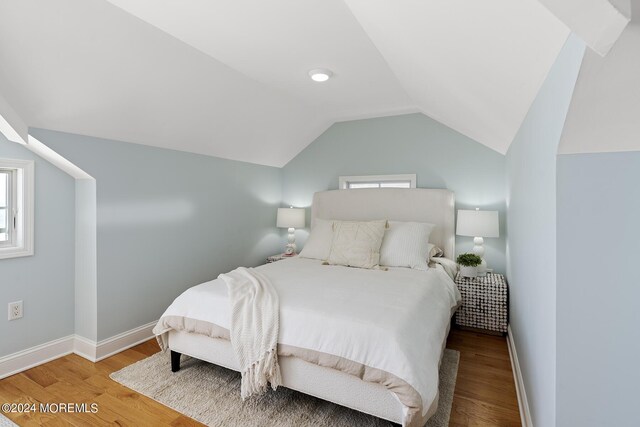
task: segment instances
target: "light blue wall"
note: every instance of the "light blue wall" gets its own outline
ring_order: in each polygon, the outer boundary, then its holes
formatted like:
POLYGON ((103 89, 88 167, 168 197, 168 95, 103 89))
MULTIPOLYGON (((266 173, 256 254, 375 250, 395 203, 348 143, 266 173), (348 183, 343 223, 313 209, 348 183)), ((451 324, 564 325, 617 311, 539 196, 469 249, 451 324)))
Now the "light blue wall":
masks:
POLYGON ((640 298, 640 152, 623 152, 619 153, 560 155, 557 164, 558 202, 557 366, 557 418, 559 427, 591 427, 608 426, 629 427, 638 425, 638 398, 640 394, 640 310, 638 306, 640 298))
POLYGON ((75 238, 75 184, 73 179, 49 163, 17 144, 7 140, 0 133, 0 158, 35 160, 35 256, 7 259, 0 259, 0 356, 9 354, 43 343, 70 335, 74 333, 74 270, 75 238), (8 302, 24 300, 24 318, 9 322, 6 315, 8 302))
POLYGON ((37 129, 31 131, 34 136, 94 177, 97 185, 97 259, 98 341, 158 319, 162 313, 178 294, 189 287, 211 279, 240 265, 253 266, 264 262, 265 257, 281 250, 282 240, 275 226, 276 209, 281 201, 281 169, 145 146, 37 129))
POLYGON ((534 425, 548 427, 555 426, 556 336, 556 153, 566 115, 584 51, 584 44, 575 37, 570 37, 557 59, 523 123, 507 154, 508 211, 507 276, 510 287, 510 321, 534 425))
MULTIPOLYGON (((433 188, 446 188, 454 191, 458 209, 475 208, 499 210, 501 221, 501 237, 497 239, 485 239, 486 257, 489 266, 500 272, 505 272, 505 222, 506 218, 505 197, 505 157, 420 113, 398 116, 336 123, 306 148, 283 168, 283 195, 285 204, 303 207, 310 206, 314 192, 330 189, 337 189, 339 175, 366 175, 416 173, 418 187, 433 188)), ((472 238, 458 237, 456 243, 457 252, 469 251, 473 246, 472 238)), ((302 231, 297 234, 301 244, 307 233, 302 231)))

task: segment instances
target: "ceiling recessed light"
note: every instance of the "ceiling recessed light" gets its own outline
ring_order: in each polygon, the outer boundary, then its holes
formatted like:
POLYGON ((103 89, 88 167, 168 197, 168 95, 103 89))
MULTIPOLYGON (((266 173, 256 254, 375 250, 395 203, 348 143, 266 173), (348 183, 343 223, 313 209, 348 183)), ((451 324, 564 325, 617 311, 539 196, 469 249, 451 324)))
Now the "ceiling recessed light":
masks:
POLYGON ((311 79, 317 82, 324 82, 328 80, 332 77, 333 73, 331 70, 318 68, 320 69, 314 69, 309 71, 309 75, 311 79))

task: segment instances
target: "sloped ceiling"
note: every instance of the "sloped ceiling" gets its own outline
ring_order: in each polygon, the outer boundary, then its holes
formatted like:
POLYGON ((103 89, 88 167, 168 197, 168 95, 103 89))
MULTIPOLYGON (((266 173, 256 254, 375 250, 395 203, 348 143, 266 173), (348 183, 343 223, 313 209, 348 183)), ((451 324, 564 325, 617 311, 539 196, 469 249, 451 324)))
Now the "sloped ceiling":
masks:
POLYGON ((558 152, 563 154, 640 151, 640 0, 633 0, 631 4, 633 18, 607 56, 603 57, 592 51, 586 51, 576 84, 563 131, 558 152))
POLYGON ((499 152, 505 153, 567 36, 570 29, 536 0, 429 0, 269 0, 48 0, 0 0, 0 94, 27 125, 277 166, 285 164, 335 121, 420 111, 499 152), (329 82, 319 84, 308 79, 308 70, 320 67, 329 68, 336 74, 329 82))
POLYGON ((569 33, 568 29, 535 0, 501 0, 479 1, 455 0, 403 1, 403 7, 397 7, 397 3, 385 0, 346 0, 357 18, 376 44, 397 76, 425 114, 503 154, 508 148, 569 33))
POLYGON ((0 132, 10 141, 25 145, 28 137, 28 126, 23 122, 21 118, 4 98, 0 92, 0 132))
POLYGON ((29 126, 45 128, 182 150, 271 165, 281 165, 307 141, 311 140, 332 124, 312 107, 276 89, 253 80, 217 60, 142 22, 137 18, 102 0, 58 0, 48 1, 26 0, 22 1, 2 1, 0 10, 0 92, 29 126))
POLYGON ((606 55, 617 40, 629 21, 631 16, 630 0, 614 0, 610 2, 606 0, 538 0, 561 20, 593 50, 602 56, 606 55))
POLYGON ((383 112, 408 109, 413 104, 372 42, 354 18, 342 0, 280 0, 222 1, 200 0, 179 1, 133 0, 108 0, 116 5, 258 82, 275 88, 316 108, 325 116, 335 118, 366 116, 383 112), (315 68, 331 68, 337 75, 327 84, 315 84, 309 79, 308 71, 315 68))

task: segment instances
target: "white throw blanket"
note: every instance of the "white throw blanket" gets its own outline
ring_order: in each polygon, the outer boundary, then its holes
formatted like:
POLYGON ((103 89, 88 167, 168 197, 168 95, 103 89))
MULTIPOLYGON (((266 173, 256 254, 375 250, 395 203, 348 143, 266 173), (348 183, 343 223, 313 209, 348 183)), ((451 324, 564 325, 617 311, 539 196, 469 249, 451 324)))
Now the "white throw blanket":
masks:
POLYGON ((239 363, 242 377, 241 386, 241 396, 243 400, 253 395, 266 392, 269 382, 274 390, 281 384, 281 377, 277 354, 277 347, 279 331, 279 300, 277 292, 267 277, 255 270, 241 267, 231 272, 219 276, 227 285, 231 310, 230 333, 230 340, 239 363))

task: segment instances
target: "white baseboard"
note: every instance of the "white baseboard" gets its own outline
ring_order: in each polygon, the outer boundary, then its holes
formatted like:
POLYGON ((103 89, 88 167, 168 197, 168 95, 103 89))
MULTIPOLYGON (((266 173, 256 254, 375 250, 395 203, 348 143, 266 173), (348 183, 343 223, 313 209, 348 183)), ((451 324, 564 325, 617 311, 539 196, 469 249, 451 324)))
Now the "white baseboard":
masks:
POLYGON ((523 427, 533 427, 529 406, 524 385, 522 374, 519 363, 515 344, 512 331, 509 324, 507 337, 508 347, 515 383, 521 421, 523 427))
POLYGON ((154 336, 152 332, 153 327, 157 324, 157 320, 136 328, 97 342, 76 335, 75 339, 74 353, 93 362, 97 362, 122 351, 146 341, 150 339, 154 336))
POLYGON ((0 379, 10 376, 66 355, 72 353, 74 349, 74 335, 69 336, 58 339, 17 352, 0 358, 0 379))
POLYGON ((74 353, 92 362, 96 362, 96 357, 97 345, 95 341, 86 338, 75 334, 74 341, 74 353))
POLYGON ((100 341, 97 343, 96 354, 96 361, 98 361, 142 343, 154 337, 152 330, 158 322, 157 320, 114 336, 100 341))
POLYGON ((97 342, 78 335, 71 335, 20 351, 0 358, 0 379, 7 377, 66 355, 74 353, 92 362, 96 362, 148 340, 154 336, 152 330, 158 321, 154 321, 104 340, 97 342))

